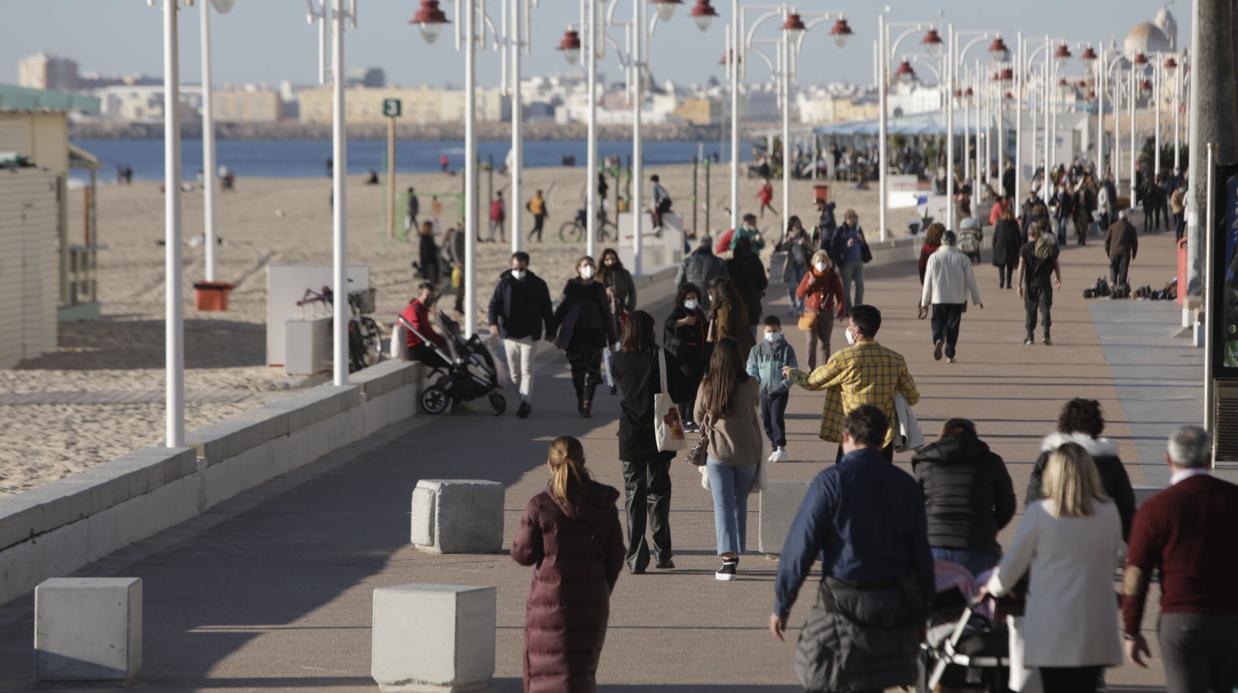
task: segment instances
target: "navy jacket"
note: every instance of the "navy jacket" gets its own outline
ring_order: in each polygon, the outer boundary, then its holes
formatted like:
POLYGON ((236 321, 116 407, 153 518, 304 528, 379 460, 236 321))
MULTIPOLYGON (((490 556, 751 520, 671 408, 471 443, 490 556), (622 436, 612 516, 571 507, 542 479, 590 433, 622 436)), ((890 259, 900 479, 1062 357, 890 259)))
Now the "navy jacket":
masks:
POLYGON ((775 614, 787 616, 816 559, 821 558, 825 575, 862 587, 866 585, 886 585, 910 573, 914 575, 926 596, 934 593, 933 559, 929 547, 924 503, 917 483, 911 476, 885 459, 878 448, 867 448, 849 453, 837 464, 822 471, 813 479, 783 547, 776 584, 775 614))

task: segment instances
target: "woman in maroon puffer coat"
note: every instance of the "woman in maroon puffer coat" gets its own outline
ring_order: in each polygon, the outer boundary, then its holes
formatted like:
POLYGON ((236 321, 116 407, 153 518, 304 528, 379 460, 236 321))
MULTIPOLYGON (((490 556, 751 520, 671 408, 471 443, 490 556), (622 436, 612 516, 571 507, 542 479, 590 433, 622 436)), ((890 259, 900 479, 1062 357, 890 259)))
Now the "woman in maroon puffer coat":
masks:
POLYGON ((616 504, 620 494, 616 489, 593 481, 585 468, 584 450, 579 440, 564 435, 551 443, 548 461, 552 476, 548 489, 530 500, 512 545, 511 555, 520 565, 535 566, 527 608, 525 627, 524 687, 525 693, 593 693, 596 689, 595 675, 607 627, 610 597, 624 561, 625 549, 616 504))

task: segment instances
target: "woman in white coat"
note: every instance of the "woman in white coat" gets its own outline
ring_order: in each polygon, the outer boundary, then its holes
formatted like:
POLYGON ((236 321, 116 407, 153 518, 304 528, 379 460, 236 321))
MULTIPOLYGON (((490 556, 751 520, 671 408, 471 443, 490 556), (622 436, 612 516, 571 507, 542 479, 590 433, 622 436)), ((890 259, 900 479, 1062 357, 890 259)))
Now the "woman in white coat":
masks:
POLYGON ((1069 442, 1050 455, 1043 480, 1043 499, 1028 506, 1012 543, 984 590, 995 596, 1004 596, 1031 568, 1031 586, 1025 612, 1025 665, 1039 669, 1044 690, 1054 693, 1095 693, 1104 667, 1122 664, 1113 574, 1122 540, 1121 524, 1115 504, 1105 496, 1096 467, 1083 447, 1069 442))

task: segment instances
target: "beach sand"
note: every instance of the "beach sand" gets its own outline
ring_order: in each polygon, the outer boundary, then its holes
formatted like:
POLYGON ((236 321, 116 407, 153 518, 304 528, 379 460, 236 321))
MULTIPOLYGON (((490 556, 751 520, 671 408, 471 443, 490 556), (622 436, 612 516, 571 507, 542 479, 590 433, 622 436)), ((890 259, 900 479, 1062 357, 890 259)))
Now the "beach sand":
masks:
MULTIPOLYGON (((164 298, 163 197, 156 182, 128 186, 100 185, 97 211, 99 242, 107 248, 98 254, 98 290, 103 309, 102 321, 61 324, 58 350, 0 372, 0 415, 6 424, 0 434, 0 495, 13 494, 163 440, 163 322, 164 298)), ((291 377, 265 364, 266 265, 331 263, 330 178, 306 179, 238 179, 236 192, 221 193, 217 198, 216 229, 223 242, 216 254, 219 278, 236 284, 227 313, 204 313, 193 310, 193 282, 202 278, 202 246, 189 241, 203 232, 201 191, 183 193, 186 407, 187 431, 253 408, 289 391, 326 381, 327 376, 291 377)), ((387 327, 414 293, 416 245, 387 237, 385 222, 385 186, 368 186, 360 176, 348 180, 348 262, 369 265, 372 286, 378 288, 376 319, 387 327)), ((531 268, 548 282, 555 297, 584 250, 583 243, 565 244, 558 239, 559 226, 583 206, 585 177, 580 167, 526 170, 522 187, 526 199, 538 188, 547 192, 549 213, 543 243, 525 244, 532 257, 531 268)), ((430 217, 432 195, 444 195, 445 225, 455 222, 455 196, 461 192, 461 176, 436 173, 400 175, 397 190, 416 186, 424 219, 430 217)), ((509 263, 510 243, 478 243, 478 305, 483 311, 498 275, 509 263)), ((646 168, 646 175, 660 174, 688 228, 692 222, 692 166, 646 168)), ((716 231, 729 226, 729 172, 725 164, 712 166, 710 224, 716 231)), ((863 225, 875 230, 876 191, 853 191, 834 183, 830 193, 840 209, 857 208, 863 225)), ((479 177, 482 236, 488 235, 485 220, 490 182, 508 198, 509 177, 482 171, 479 177)), ((812 181, 797 181, 793 187, 793 212, 813 226, 812 181)), ((754 210, 758 179, 741 179, 742 210, 754 210)), ((760 225, 769 241, 778 239, 780 219, 767 213, 760 225)), ((81 219, 79 191, 73 194, 69 219, 81 219)), ((698 209, 697 232, 705 232, 705 211, 698 209)), ((705 205, 703 168, 697 198, 705 205)), ((775 207, 781 207, 780 183, 775 181, 775 207)), ((403 224, 403 208, 397 210, 398 226, 403 224)), ((525 213, 525 234, 533 223, 525 213)), ((450 308, 452 300, 446 297, 439 306, 450 308)))

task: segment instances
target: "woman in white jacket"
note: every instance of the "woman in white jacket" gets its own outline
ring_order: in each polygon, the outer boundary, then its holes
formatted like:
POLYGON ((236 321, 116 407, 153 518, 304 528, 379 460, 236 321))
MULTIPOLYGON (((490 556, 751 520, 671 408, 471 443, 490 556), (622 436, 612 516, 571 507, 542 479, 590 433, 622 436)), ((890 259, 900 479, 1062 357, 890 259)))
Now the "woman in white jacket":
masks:
POLYGON ((1051 454, 1044 475, 1044 499, 1027 507, 1014 539, 984 591, 1002 597, 1031 569, 1031 586, 1025 612, 1025 666, 1039 669, 1044 690, 1053 693, 1095 693, 1104 667, 1122 664, 1113 574, 1122 540, 1120 519, 1115 505, 1105 495, 1095 466, 1083 447, 1069 442, 1051 454))

